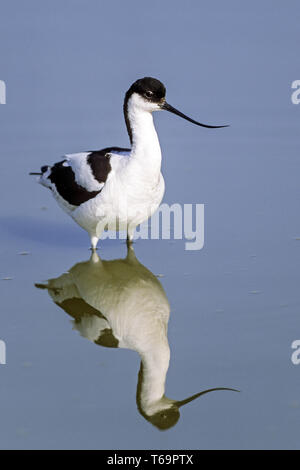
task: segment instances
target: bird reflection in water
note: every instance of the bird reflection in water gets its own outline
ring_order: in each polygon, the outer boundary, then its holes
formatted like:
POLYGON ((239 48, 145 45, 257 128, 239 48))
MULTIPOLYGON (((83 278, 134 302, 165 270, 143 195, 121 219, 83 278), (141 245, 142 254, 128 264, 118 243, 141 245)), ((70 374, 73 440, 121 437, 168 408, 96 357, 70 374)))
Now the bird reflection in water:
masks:
POLYGON ((217 390, 237 390, 226 388, 216 388, 203 391, 181 401, 174 400, 165 396, 165 384, 170 358, 170 351, 167 334, 170 306, 164 290, 156 276, 138 261, 131 244, 127 249, 127 255, 125 259, 119 259, 108 261, 101 260, 97 253, 93 252, 88 261, 75 264, 69 271, 54 279, 50 279, 46 284, 35 284, 38 288, 47 289, 54 302, 73 318, 74 325, 81 335, 100 346, 131 349, 137 352, 141 359, 141 363, 138 378, 136 398, 138 410, 145 419, 161 430, 169 429, 176 424, 180 416, 179 408, 204 394, 217 390))

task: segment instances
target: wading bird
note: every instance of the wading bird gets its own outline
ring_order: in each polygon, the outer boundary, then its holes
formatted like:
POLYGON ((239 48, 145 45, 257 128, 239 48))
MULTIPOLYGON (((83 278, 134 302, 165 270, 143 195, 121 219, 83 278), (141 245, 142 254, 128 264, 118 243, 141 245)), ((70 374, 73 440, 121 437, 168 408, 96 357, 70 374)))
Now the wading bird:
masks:
POLYGON ((212 126, 203 124, 188 117, 167 103, 165 98, 166 94, 165 86, 158 79, 146 77, 136 81, 126 93, 123 108, 126 125, 131 145, 131 149, 116 147, 111 147, 100 150, 65 155, 63 160, 51 166, 46 165, 41 167, 41 173, 29 173, 39 175, 38 182, 51 190, 53 195, 62 209, 66 212, 83 228, 88 232, 90 236, 92 249, 96 249, 98 241, 103 231, 108 228, 114 230, 127 230, 127 240, 132 241, 134 234, 135 227, 149 218, 159 206, 162 200, 165 186, 163 177, 161 173, 161 151, 157 134, 154 126, 152 114, 155 111, 166 110, 179 116, 199 126, 210 128, 219 128, 228 126, 212 126))
POLYGON ((133 248, 129 244, 126 258, 107 261, 101 260, 95 251, 89 261, 78 263, 71 268, 68 272, 55 279, 51 279, 45 284, 35 284, 38 288, 47 289, 54 302, 74 319, 73 324, 75 329, 84 337, 98 345, 116 348, 124 348, 136 351, 141 358, 136 397, 137 407, 141 415, 159 429, 164 430, 169 428, 176 424, 180 416, 179 408, 207 393, 217 390, 237 390, 226 388, 216 388, 203 391, 183 400, 171 399, 165 396, 165 384, 170 358, 170 351, 167 333, 170 310, 170 306, 163 287, 155 275, 137 260, 133 248))

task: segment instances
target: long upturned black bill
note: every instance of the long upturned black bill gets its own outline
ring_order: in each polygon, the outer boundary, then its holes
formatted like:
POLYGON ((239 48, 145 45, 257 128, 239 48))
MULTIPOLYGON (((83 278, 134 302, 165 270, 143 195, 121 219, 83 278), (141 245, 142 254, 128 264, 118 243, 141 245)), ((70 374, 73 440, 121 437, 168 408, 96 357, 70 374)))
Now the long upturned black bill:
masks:
POLYGON ((188 121, 199 126, 207 128, 222 128, 229 127, 229 125, 224 125, 216 126, 208 125, 198 122, 194 120, 182 113, 178 110, 166 102, 164 102, 164 103, 161 107, 161 108, 179 116, 188 121))

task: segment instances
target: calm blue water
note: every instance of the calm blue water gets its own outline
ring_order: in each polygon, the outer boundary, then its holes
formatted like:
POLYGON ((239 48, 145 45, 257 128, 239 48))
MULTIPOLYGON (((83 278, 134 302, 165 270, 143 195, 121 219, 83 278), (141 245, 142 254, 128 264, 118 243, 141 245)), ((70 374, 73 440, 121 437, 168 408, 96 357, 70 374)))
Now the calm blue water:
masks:
MULTIPOLYGON (((0 1, 0 80, 6 80, 8 104, 0 106, 0 291, 1 295, 0 338, 7 343, 7 365, 0 365, 0 448, 168 449, 201 448, 299 448, 300 398, 300 367, 291 363, 291 342, 300 338, 299 267, 300 234, 299 203, 299 125, 300 107, 291 103, 291 82, 299 78, 299 35, 300 7, 298 1, 228 2, 132 1, 14 1, 0 1), (59 277, 77 263, 89 260, 89 237, 57 207, 49 192, 35 183, 28 173, 57 160, 65 153, 128 144, 122 113, 123 94, 134 80, 150 74, 166 83, 169 103, 204 123, 231 123, 231 128, 213 131, 198 128, 165 112, 155 117, 162 148, 167 203, 205 203, 205 247, 199 252, 185 252, 184 241, 152 240, 138 241, 134 249, 139 262, 159 278, 171 306, 168 338, 171 351, 170 367, 166 379, 166 396, 179 400, 211 387, 233 387, 242 393, 220 392, 206 394, 181 409, 181 417, 175 426, 163 432, 144 419, 137 409, 136 392, 140 359, 136 352, 99 346, 79 335, 67 313, 52 301, 46 290, 36 289, 35 284, 59 277)), ((104 261, 126 257, 126 245, 119 240, 103 242, 99 254, 104 261)))

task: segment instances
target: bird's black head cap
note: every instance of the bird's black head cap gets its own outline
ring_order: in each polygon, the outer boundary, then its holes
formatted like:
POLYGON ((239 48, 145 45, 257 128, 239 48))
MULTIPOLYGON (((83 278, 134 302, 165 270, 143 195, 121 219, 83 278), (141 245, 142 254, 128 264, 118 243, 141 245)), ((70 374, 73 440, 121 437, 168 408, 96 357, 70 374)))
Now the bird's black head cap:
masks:
POLYGON ((145 99, 152 102, 161 102, 165 97, 166 93, 166 89, 162 82, 157 79, 150 77, 146 77, 139 79, 133 83, 129 89, 126 94, 127 100, 133 93, 137 93, 145 99))

